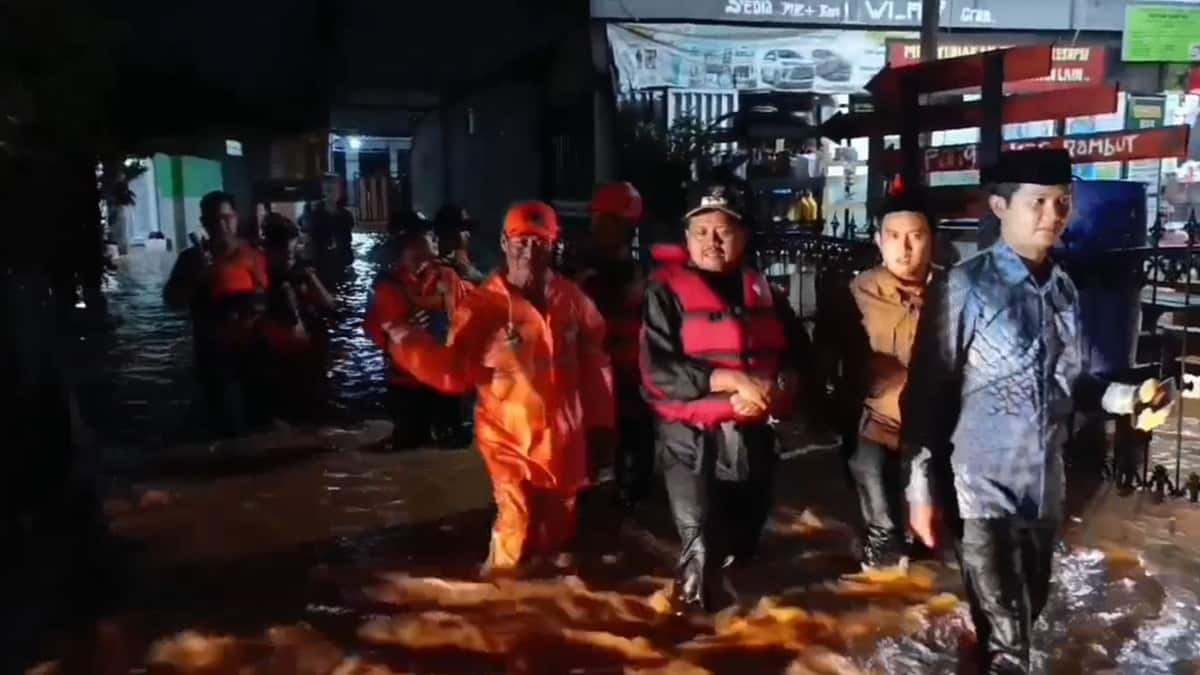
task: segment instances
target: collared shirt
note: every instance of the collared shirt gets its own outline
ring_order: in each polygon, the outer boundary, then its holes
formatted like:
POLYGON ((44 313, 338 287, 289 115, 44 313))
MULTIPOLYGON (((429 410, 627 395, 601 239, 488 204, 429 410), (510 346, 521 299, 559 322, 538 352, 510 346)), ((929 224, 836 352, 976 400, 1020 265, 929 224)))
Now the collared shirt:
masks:
POLYGON ((1081 345, 1077 290, 1067 274, 1055 264, 1041 284, 1004 240, 960 264, 928 289, 907 386, 902 402, 904 443, 921 450, 913 462, 908 498, 914 503, 930 503, 930 463, 949 452, 959 513, 964 518, 988 518, 1015 515, 1031 518, 1061 518, 1065 491, 1062 451, 1072 410, 1105 408, 1112 412, 1126 412, 1097 377, 1088 374, 1081 345))

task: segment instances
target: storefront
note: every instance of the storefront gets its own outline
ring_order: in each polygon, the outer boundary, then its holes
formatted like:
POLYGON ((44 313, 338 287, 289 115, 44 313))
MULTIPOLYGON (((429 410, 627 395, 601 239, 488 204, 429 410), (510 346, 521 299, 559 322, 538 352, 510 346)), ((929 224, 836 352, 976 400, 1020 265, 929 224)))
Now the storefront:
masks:
MULTIPOLYGON (((617 99, 625 105, 646 105, 647 100, 660 99, 666 126, 684 115, 717 125, 752 94, 809 94, 814 102, 807 121, 813 125, 850 106, 850 99, 885 65, 901 66, 921 60, 918 33, 922 2, 893 0, 857 0, 841 2, 782 2, 775 0, 697 0, 685 4, 660 0, 592 0, 593 18, 604 20, 616 74, 617 99)), ((1112 114, 1005 125, 1004 139, 1044 144, 1050 139, 1099 132, 1135 131, 1195 122, 1198 100, 1185 91, 1166 89, 1161 67, 1121 61, 1122 32, 1126 19, 1126 0, 1077 0, 1047 3, 1041 0, 943 0, 941 8, 938 58, 949 58, 1017 45, 1054 43, 1053 62, 1048 78, 1010 83, 1005 91, 1016 94, 1120 82, 1119 108, 1112 114)), ((784 171, 821 170, 824 211, 827 215, 852 213, 858 223, 865 217, 868 144, 864 138, 837 145, 825 139, 815 153, 781 143, 775 147, 785 158, 768 157, 784 171)), ((1127 178, 1149 182, 1149 214, 1164 208, 1173 219, 1181 212, 1167 193, 1177 193, 1183 177, 1198 173, 1189 162, 1150 159, 1078 163, 1077 174, 1084 178, 1127 178)), ((930 167, 930 182, 937 185, 977 183, 975 168, 952 164, 930 167)), ((977 128, 932 133, 932 146, 966 147, 979 141, 977 128)), ((1163 139, 1135 134, 1128 140, 1131 152, 1122 152, 1119 138, 1112 157, 1136 157, 1134 150, 1163 139)), ((1103 151, 1078 154, 1079 159, 1107 159, 1103 151)), ((931 162, 940 155, 931 149, 931 162)))

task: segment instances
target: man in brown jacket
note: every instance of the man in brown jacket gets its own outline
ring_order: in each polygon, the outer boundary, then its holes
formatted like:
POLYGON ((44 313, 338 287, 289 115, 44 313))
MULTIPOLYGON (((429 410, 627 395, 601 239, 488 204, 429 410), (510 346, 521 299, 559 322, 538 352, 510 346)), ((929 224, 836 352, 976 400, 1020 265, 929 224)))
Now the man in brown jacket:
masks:
POLYGON ((854 277, 849 287, 852 302, 848 301, 835 332, 842 372, 837 387, 837 397, 845 416, 852 417, 856 434, 847 439, 848 466, 856 488, 866 529, 863 556, 865 567, 884 567, 901 563, 906 553, 904 486, 905 476, 900 449, 900 396, 905 384, 924 293, 930 275, 934 240, 932 226, 918 194, 890 196, 882 211, 876 240, 883 263, 854 277))

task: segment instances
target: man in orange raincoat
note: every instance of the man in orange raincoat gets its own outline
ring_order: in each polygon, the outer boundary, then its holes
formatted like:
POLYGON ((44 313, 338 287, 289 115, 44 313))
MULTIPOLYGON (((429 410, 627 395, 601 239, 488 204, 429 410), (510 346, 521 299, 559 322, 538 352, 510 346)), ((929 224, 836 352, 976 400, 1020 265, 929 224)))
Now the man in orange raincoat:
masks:
MULTIPOLYGON (((376 284, 363 325, 365 334, 382 349, 387 350, 388 341, 384 326, 399 322, 418 323, 443 344, 448 336, 449 324, 459 302, 472 287, 459 278, 452 268, 435 263, 427 222, 414 215, 398 238, 398 258, 376 284)), ((451 426, 451 420, 457 422, 458 399, 446 397, 422 382, 396 363, 391 363, 389 375, 389 406, 394 425, 393 450, 407 450, 422 447, 433 441, 464 446, 451 426)))
POLYGON ((577 493, 590 483, 589 446, 612 445, 614 423, 612 373, 604 347, 605 323, 594 305, 574 283, 550 270, 552 247, 558 236, 558 219, 552 207, 537 201, 517 204, 506 213, 501 242, 506 264, 463 300, 453 317, 449 343, 444 345, 409 322, 388 325, 391 359, 416 378, 447 393, 461 393, 477 386, 476 441, 492 478, 497 510, 485 572, 511 570, 531 554, 547 554, 561 550, 575 535, 577 493))

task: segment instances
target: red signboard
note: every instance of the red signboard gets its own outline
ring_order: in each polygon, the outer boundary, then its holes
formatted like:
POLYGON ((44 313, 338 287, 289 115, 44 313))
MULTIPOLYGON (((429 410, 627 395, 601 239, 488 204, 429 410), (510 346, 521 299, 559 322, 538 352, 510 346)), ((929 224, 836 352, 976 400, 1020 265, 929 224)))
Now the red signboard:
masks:
MULTIPOLYGON (((1045 92, 1004 97, 1002 122, 1008 124, 1080 116, 1112 113, 1116 111, 1118 93, 1115 85, 1099 85, 1073 90, 1068 96, 1057 92, 1045 92)), ((852 138, 900 133, 901 115, 893 113, 876 113, 838 114, 822 124, 822 135, 835 139, 852 138)), ((917 110, 917 131, 924 132, 980 126, 984 120, 983 104, 979 101, 923 106, 917 110)))
MULTIPOLYGON (((892 62, 866 85, 866 89, 874 94, 875 100, 880 106, 899 106, 901 89, 923 93, 954 91, 979 87, 983 85, 985 62, 982 55, 975 54, 920 64, 919 58, 903 63, 892 62)), ((1004 81, 1017 81, 1046 76, 1051 70, 1053 48, 1048 45, 1006 48, 1003 59, 1004 81)))
MULTIPOLYGON (((1107 55, 1104 46, 1084 46, 1054 47, 1051 52, 1051 68, 1048 76, 1018 81, 1013 77, 1006 77, 1005 91, 1020 93, 1040 92, 1076 86, 1103 84, 1107 73, 1106 62, 1107 55)), ((938 59, 952 59, 1000 49, 1008 49, 1012 45, 994 44, 970 44, 958 42, 944 42, 939 38, 938 59)), ((920 62, 921 50, 919 42, 910 40, 889 41, 888 62, 890 67, 902 67, 920 62)))
MULTIPOLYGON (((1040 147, 1065 147, 1071 154, 1073 163, 1082 164, 1097 162, 1186 157, 1189 132, 1188 126, 1174 126, 1156 129, 1121 131, 1009 141, 1003 145, 1003 150, 1016 150, 1040 147)), ((977 169, 975 144, 926 148, 923 152, 924 172, 966 171, 977 169)), ((892 173, 899 171, 900 156, 898 151, 889 150, 884 157, 885 172, 892 173)))

